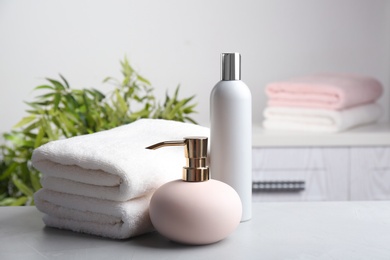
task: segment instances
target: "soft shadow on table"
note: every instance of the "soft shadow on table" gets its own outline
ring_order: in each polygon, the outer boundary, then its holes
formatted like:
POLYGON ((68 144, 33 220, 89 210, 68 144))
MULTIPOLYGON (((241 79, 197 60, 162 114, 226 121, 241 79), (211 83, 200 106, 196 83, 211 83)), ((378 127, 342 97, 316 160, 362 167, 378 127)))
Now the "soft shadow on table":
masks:
POLYGON ((152 232, 152 233, 145 234, 131 239, 131 242, 139 246, 150 248, 157 248, 161 249, 165 248, 170 249, 174 249, 172 248, 178 249, 182 248, 184 249, 190 247, 187 245, 185 245, 173 242, 162 236, 156 232, 152 232))
POLYGON ((83 233, 76 232, 64 229, 60 229, 52 227, 45 226, 43 229, 44 234, 51 237, 56 236, 60 236, 63 238, 68 238, 85 239, 99 241, 109 241, 117 243, 123 243, 134 242, 134 240, 136 240, 145 236, 152 236, 155 234, 159 235, 158 234, 154 232, 127 239, 115 239, 94 235, 83 233))
POLYGON ((132 239, 131 242, 132 243, 142 247, 148 248, 167 249, 172 249, 193 250, 197 248, 211 247, 217 245, 221 245, 225 243, 225 240, 220 241, 212 244, 206 245, 189 245, 185 244, 177 243, 166 238, 156 232, 152 232, 154 233, 145 234, 132 239))
POLYGON ((122 241, 120 240, 116 240, 108 238, 93 235, 82 233, 72 231, 68 230, 44 226, 43 231, 44 234, 48 236, 48 238, 56 236, 59 236, 64 239, 68 238, 69 239, 76 239, 80 240, 85 239, 99 241, 122 241))
POLYGON ((64 239, 68 238, 69 239, 77 239, 81 240, 85 239, 97 241, 101 241, 117 243, 132 243, 143 246, 148 247, 165 247, 171 244, 177 244, 170 241, 161 236, 156 232, 149 233, 126 239, 115 239, 93 235, 82 233, 72 231, 63 229, 61 229, 45 226, 43 229, 44 234, 50 237, 60 236, 64 239))
POLYGON ((59 235, 62 239, 83 240, 96 241, 94 242, 104 241, 104 243, 121 244, 127 244, 139 247, 159 249, 180 249, 184 250, 189 249, 193 250, 195 248, 200 246, 187 245, 174 242, 162 236, 156 232, 153 232, 137 236, 129 239, 119 240, 107 238, 81 233, 49 227, 44 227, 43 230, 44 234, 52 238, 59 235))

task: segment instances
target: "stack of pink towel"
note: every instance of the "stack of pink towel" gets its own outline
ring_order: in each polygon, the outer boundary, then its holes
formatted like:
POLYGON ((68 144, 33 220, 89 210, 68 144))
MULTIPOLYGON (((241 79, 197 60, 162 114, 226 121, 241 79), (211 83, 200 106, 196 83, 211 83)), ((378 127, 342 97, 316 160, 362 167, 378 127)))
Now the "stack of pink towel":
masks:
POLYGON ((316 75, 291 79, 287 81, 271 83, 266 88, 266 93, 269 99, 268 104, 264 111, 264 115, 265 119, 262 126, 266 129, 295 130, 329 132, 340 132, 360 125, 374 123, 379 119, 382 113, 381 106, 375 102, 382 96, 383 88, 381 84, 373 78, 355 75, 325 74, 316 75))

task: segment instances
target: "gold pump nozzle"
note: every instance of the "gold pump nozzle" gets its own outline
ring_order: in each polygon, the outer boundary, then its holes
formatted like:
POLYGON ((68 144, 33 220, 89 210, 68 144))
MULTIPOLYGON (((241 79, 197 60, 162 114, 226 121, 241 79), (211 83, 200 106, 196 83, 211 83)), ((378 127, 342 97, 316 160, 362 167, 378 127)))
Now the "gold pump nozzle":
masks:
POLYGON ((184 140, 172 141, 167 141, 161 142, 145 148, 154 150, 162 147, 171 146, 186 146, 184 151, 186 159, 187 165, 183 169, 183 180, 191 182, 198 182, 205 181, 209 180, 209 170, 206 164, 207 155, 208 147, 208 137, 185 137, 184 140))

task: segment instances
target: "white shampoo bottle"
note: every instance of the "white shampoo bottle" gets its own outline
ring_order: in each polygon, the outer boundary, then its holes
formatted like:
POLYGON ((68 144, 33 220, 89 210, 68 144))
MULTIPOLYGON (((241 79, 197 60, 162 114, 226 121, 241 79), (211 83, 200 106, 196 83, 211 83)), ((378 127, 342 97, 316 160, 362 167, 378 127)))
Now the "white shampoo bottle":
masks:
POLYGON ((211 93, 210 100, 210 126, 211 130, 210 141, 210 173, 212 178, 226 183, 235 189, 241 199, 243 211, 241 221, 246 221, 251 219, 252 211, 252 116, 251 93, 249 89, 245 83, 241 81, 241 57, 239 53, 221 53, 221 80, 216 84, 211 93))

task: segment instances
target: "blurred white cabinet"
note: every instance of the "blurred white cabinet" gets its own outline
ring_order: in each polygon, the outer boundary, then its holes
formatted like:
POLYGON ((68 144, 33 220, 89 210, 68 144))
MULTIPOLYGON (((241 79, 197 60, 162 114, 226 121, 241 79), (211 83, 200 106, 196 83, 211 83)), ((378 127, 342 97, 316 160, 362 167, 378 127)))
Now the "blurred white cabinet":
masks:
POLYGON ((350 181, 351 185, 350 186, 351 190, 350 192, 351 200, 386 200, 390 199, 390 147, 366 147, 362 148, 350 148, 350 181))
POLYGON ((264 191, 258 192, 254 191, 253 196, 253 201, 275 201, 338 200, 379 200, 390 199, 390 147, 310 147, 288 148, 276 147, 278 148, 263 148, 255 147, 253 150, 253 181, 305 181, 305 190, 294 192, 288 192, 264 191))

